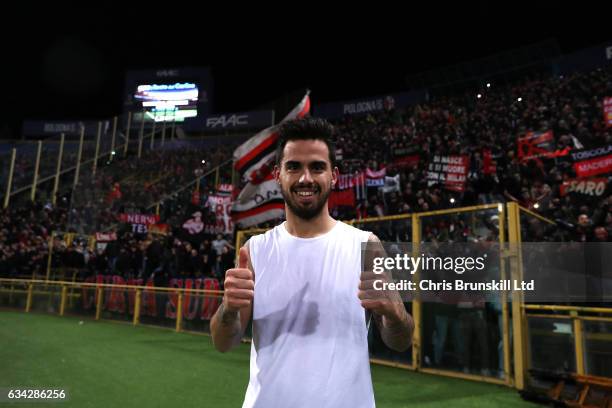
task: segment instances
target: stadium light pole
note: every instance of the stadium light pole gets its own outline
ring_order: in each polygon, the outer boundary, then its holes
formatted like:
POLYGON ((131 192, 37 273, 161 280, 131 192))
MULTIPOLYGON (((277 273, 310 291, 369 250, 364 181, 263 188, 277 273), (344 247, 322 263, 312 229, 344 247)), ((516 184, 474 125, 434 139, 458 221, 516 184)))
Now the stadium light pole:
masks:
POLYGON ((113 127, 111 139, 111 146, 109 154, 109 161, 113 159, 113 153, 115 149, 116 130, 117 130, 118 117, 116 115, 113 119, 113 127))
POLYGON ((164 119, 162 125, 161 143, 162 148, 163 147, 165 143, 166 124, 166 117, 164 114, 164 119))
POLYGON ((139 138, 138 151, 137 156, 139 160, 141 157, 142 151, 142 147, 144 135, 144 131, 145 113, 146 112, 143 108, 142 114, 141 127, 140 126, 139 138))
POLYGON ((57 198, 56 198, 59 186, 60 173, 62 161, 63 151, 65 138, 65 134, 62 132, 60 139, 60 149, 58 155, 54 185, 52 196, 52 204, 55 205, 57 198))
POLYGON ((79 177, 80 169, 80 165, 82 157, 83 144, 84 140, 85 127, 83 124, 81 127, 79 146, 75 171, 75 174, 73 184, 73 189, 76 189, 79 177))
POLYGON ((98 123, 96 139, 96 143, 94 159, 93 163, 92 170, 93 177, 95 177, 97 168, 97 164, 99 153, 100 140, 101 136, 102 127, 102 123, 100 120, 98 123))
POLYGON ((42 141, 39 140, 37 144, 37 153, 34 173, 31 191, 31 195, 30 198, 32 202, 34 202, 39 174, 40 161, 42 148, 42 141))
POLYGON ((150 149, 151 150, 153 150, 154 146, 155 135, 156 129, 156 121, 154 116, 153 121, 153 126, 151 134, 150 149))
POLYGON ((130 133, 132 118, 132 111, 128 112, 127 123, 126 132, 126 136, 123 154, 124 152, 124 157, 127 156, 129 141, 130 133))
POLYGON ((14 170, 16 155, 16 148, 13 148, 11 154, 11 162, 9 170, 9 174, 7 182, 6 192, 5 194, 3 208, 7 208, 9 204, 10 199, 10 195, 14 170))

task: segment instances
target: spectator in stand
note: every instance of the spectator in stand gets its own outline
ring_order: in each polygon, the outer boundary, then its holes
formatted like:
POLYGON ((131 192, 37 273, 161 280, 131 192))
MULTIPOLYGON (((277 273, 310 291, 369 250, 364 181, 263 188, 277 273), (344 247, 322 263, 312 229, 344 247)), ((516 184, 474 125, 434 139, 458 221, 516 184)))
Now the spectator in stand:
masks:
POLYGON ((609 234, 605 227, 601 226, 599 226, 595 228, 594 234, 595 238, 594 241, 597 242, 610 242, 610 239, 609 234))
POLYGON ((222 259, 224 252, 225 248, 234 249, 234 247, 224 238, 222 234, 218 234, 216 238, 212 243, 212 247, 216 254, 215 271, 215 277, 220 278, 223 272, 222 265, 222 259))

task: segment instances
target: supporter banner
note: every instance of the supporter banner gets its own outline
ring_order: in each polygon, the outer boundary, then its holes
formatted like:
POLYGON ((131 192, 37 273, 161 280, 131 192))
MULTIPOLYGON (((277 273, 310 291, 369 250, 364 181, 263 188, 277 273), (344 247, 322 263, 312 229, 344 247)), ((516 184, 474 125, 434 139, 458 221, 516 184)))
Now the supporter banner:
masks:
POLYGON ((355 207, 356 203, 355 196, 355 189, 347 189, 345 190, 335 190, 331 191, 329 199, 329 208, 332 209, 336 207, 343 206, 355 207))
POLYGON ((362 188, 366 184, 365 177, 364 173, 359 172, 354 174, 340 174, 338 179, 337 188, 338 190, 342 190, 350 188, 362 188))
POLYGON ((366 188, 367 185, 366 172, 357 172, 354 174, 340 174, 335 187, 331 192, 342 192, 350 189, 353 193, 354 198, 349 199, 350 195, 349 193, 343 193, 337 196, 340 201, 349 202, 352 200, 360 200, 365 199, 367 195, 366 188))
MULTIPOLYGON (((184 319, 190 321, 199 317, 202 321, 211 319, 222 300, 220 297, 208 295, 203 297, 202 295, 185 292, 183 296, 182 313, 184 319)), ((184 289, 193 289, 214 290, 219 291, 220 287, 217 279, 208 278, 198 279, 179 279, 175 278, 170 280, 168 287, 184 289)), ((165 317, 171 319, 175 319, 177 314, 178 304, 178 296, 175 292, 168 295, 165 311, 165 317)))
POLYGON ((468 172, 469 170, 469 156, 434 156, 432 161, 429 165, 427 180, 429 186, 438 183, 443 184, 446 189, 460 192, 464 192, 468 172))
MULTIPOLYGON (((356 199, 363 199, 366 195, 364 190, 367 183, 366 174, 361 172, 353 174, 340 174, 335 187, 330 194, 329 205, 330 209, 340 206, 356 206, 356 199)), ((383 186, 384 184, 384 178, 383 180, 383 186)))
POLYGON ((217 194, 220 195, 227 196, 231 196, 234 190, 234 186, 231 184, 219 184, 217 187, 217 194))
POLYGON ((366 187, 381 187, 385 185, 386 168, 376 171, 367 168, 365 173, 366 179, 366 187))
POLYGON ((548 131, 546 132, 528 132, 523 136, 519 136, 517 141, 518 143, 518 157, 521 162, 526 162, 530 160, 538 159, 544 157, 550 157, 554 150, 553 144, 554 140, 552 131, 548 131))
POLYGON ((285 207, 281 192, 280 187, 270 173, 265 180, 258 184, 248 183, 240 193, 236 201, 233 205, 231 215, 235 223, 242 227, 247 227, 271 220, 283 217, 285 207))
POLYGON ((97 242, 108 242, 115 241, 117 240, 117 236, 115 232, 107 233, 102 233, 98 232, 95 234, 95 238, 97 242))
POLYGON ((497 172, 497 166, 496 168, 497 163, 493 160, 492 154, 490 149, 483 149, 483 164, 482 173, 486 175, 489 174, 496 174, 497 172))
POLYGON ((383 178, 379 178, 375 179, 366 178, 366 187, 381 187, 385 185, 385 181, 384 176, 383 178))
POLYGON ((155 224, 160 220, 158 215, 145 214, 121 213, 119 217, 120 222, 127 223, 132 225, 132 232, 140 234, 144 234, 148 233, 148 227, 153 224, 155 224))
POLYGON ((401 190, 400 178, 400 174, 395 175, 397 176, 392 177, 386 176, 385 178, 384 185, 382 188, 383 193, 400 192, 401 190))
POLYGON ((222 233, 229 234, 233 234, 234 226, 231 214, 233 203, 232 197, 225 195, 212 195, 208 197, 206 205, 215 215, 217 228, 218 229, 222 228, 222 233))
POLYGON ((273 125, 273 114, 272 110, 268 110, 264 111, 255 111, 238 113, 222 114, 208 116, 204 120, 204 126, 205 130, 227 130, 236 129, 261 128, 273 125))
POLYGON ((589 177, 594 175, 605 174, 612 172, 612 155, 602 157, 598 158, 584 161, 574 164, 574 168, 576 173, 578 177, 589 177))
MULTIPOLYGON (((178 302, 178 293, 168 292, 161 295, 153 290, 145 289, 142 294, 141 315, 153 317, 165 317, 169 319, 176 319, 178 302)), ((213 295, 205 295, 186 292, 183 295, 182 313, 185 320, 210 320, 220 305, 221 298, 213 295)), ((135 290, 123 287, 109 287, 104 289, 102 300, 102 310, 118 313, 128 313, 133 316, 135 305, 135 290)), ((127 279, 118 275, 99 275, 89 277, 84 281, 88 283, 123 285, 154 287, 153 279, 148 279, 145 284, 144 279, 127 279)), ((200 278, 198 279, 172 279, 169 283, 169 287, 185 289, 202 290, 220 290, 218 280, 210 278, 200 278)), ((83 309, 88 310, 95 309, 97 303, 98 291, 92 291, 84 287, 82 291, 81 302, 83 309)))
POLYGON ((360 172, 355 174, 354 178, 355 182, 355 191, 356 199, 358 200, 362 200, 367 198, 367 192, 366 183, 365 172, 360 172))
POLYGON ((131 213, 127 214, 122 212, 119 216, 120 221, 125 223, 138 224, 148 225, 157 223, 159 220, 159 216, 152 214, 135 214, 131 213))
POLYGON ((317 117, 332 118, 338 118, 347 115, 355 115, 379 112, 396 108, 400 108, 419 103, 425 100, 425 91, 414 91, 406 93, 397 93, 371 97, 356 100, 336 102, 317 105, 314 109, 314 113, 317 117))
POLYGON ((366 178, 374 179, 381 178, 382 178, 386 176, 386 168, 385 168, 378 170, 373 170, 369 168, 366 168, 366 178))
MULTIPOLYGON (((278 137, 278 124, 264 129, 249 139, 237 148, 233 154, 233 163, 235 170, 239 172, 242 178, 246 181, 250 182, 256 179, 261 179, 265 178, 266 174, 262 174, 261 169, 265 167, 267 173, 271 168, 271 163, 274 159, 276 144, 278 137)), ((291 120, 307 116, 310 112, 310 98, 308 92, 300 102, 280 123, 291 120)))
POLYGON ((574 162, 574 169, 578 177, 588 177, 612 172, 612 145, 607 145, 607 146, 586 150, 579 151, 571 153, 571 157, 574 162))
POLYGON ((612 97, 606 97, 603 102, 604 118, 605 124, 606 122, 606 127, 612 127, 612 97))
POLYGON ((598 197, 602 196, 605 192, 607 188, 608 182, 607 178, 595 178, 591 179, 575 179, 569 180, 561 184, 560 189, 560 195, 564 196, 571 193, 581 194, 589 196, 598 197))
POLYGON ((413 168, 418 166, 420 161, 420 156, 418 155, 411 155, 409 156, 405 156, 394 159, 392 163, 394 167, 401 168, 413 168))

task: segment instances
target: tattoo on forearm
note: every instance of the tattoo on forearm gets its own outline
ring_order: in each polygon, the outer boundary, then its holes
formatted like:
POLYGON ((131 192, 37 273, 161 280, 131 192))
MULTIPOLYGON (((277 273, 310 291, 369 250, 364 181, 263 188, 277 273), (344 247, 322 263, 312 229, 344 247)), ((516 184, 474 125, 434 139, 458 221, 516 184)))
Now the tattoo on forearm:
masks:
POLYGON ((229 312, 224 309, 224 307, 223 302, 219 307, 220 323, 224 326, 232 326, 236 324, 236 323, 239 319, 239 312, 229 312))
POLYGON ((403 351, 407 350, 411 343, 413 331, 413 325, 411 317, 406 312, 400 321, 391 323, 387 320, 383 321, 384 320, 382 316, 375 315, 376 322, 381 334, 381 336, 385 344, 390 348, 397 351, 403 351))

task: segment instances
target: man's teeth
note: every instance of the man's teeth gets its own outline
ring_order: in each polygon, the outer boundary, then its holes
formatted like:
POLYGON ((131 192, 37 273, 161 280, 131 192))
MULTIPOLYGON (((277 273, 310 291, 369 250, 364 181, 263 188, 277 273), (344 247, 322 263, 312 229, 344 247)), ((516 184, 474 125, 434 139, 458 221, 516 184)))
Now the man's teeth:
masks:
POLYGON ((313 192, 312 191, 306 192, 308 191, 298 191, 297 194, 301 196, 312 196, 313 194, 313 192))

